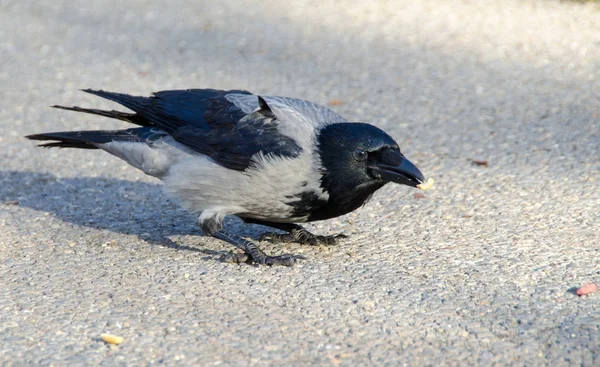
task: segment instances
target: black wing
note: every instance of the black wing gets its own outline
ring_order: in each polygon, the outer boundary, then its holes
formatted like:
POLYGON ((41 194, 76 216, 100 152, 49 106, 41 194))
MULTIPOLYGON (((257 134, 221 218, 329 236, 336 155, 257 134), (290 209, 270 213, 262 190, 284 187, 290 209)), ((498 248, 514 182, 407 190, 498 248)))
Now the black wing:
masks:
POLYGON ((248 116, 239 108, 224 97, 229 93, 252 94, 246 91, 236 90, 225 91, 210 89, 194 89, 190 90, 177 90, 156 92, 152 97, 141 97, 103 91, 87 90, 84 91, 116 102, 134 111, 136 118, 166 131, 177 141, 202 154, 209 156, 217 163, 227 168, 242 171, 252 165, 252 157, 259 153, 279 156, 294 157, 301 153, 301 149, 294 140, 279 133, 277 129, 276 120, 264 102, 260 100, 261 110, 248 116))

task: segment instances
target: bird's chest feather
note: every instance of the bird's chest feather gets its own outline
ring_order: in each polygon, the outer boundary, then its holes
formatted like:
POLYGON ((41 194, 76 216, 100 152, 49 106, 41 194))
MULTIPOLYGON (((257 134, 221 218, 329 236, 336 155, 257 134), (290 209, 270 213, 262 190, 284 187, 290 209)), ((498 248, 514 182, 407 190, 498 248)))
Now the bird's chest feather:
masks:
POLYGON ((293 208, 293 217, 306 217, 308 221, 312 221, 323 220, 337 217, 351 212, 357 209, 366 203, 377 189, 382 187, 385 183, 376 183, 376 184, 359 187, 349 188, 344 192, 330 192, 327 199, 313 191, 306 191, 294 197, 294 199, 287 203, 293 208))

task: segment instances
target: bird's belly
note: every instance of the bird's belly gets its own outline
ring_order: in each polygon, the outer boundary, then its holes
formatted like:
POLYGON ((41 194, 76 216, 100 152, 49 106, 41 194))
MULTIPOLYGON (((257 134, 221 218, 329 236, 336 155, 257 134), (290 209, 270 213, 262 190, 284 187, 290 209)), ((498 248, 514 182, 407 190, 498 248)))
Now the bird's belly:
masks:
POLYGON ((166 191, 179 198, 184 208, 196 212, 208 210, 226 215, 233 214, 245 217, 276 222, 307 222, 312 208, 324 205, 328 196, 319 189, 317 182, 311 182, 304 171, 308 169, 296 161, 282 159, 264 162, 261 168, 249 171, 236 171, 219 166, 206 157, 194 157, 182 161, 173 166, 164 180, 166 191), (305 194, 304 190, 313 194, 305 194))

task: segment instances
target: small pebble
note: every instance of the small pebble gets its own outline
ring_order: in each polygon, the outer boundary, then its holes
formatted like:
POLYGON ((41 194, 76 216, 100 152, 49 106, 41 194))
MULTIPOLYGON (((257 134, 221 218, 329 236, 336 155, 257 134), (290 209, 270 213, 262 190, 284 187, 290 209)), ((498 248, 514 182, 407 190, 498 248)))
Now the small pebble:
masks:
POLYGON ((597 285, 593 283, 589 283, 577 289, 576 294, 580 296, 587 295, 596 291, 597 289, 598 291, 598 285, 597 285))
POLYGON ((489 162, 486 160, 472 160, 472 164, 478 166, 489 167, 489 162))

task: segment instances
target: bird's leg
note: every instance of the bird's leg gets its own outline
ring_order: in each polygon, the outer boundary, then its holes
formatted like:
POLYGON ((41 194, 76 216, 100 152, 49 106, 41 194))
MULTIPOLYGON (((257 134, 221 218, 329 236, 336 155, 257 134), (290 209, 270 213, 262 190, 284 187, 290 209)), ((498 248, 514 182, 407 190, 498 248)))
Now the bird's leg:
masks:
POLYGON ((316 235, 310 232, 298 224, 270 222, 252 219, 244 219, 245 222, 258 224, 275 228, 287 232, 283 234, 272 232, 264 233, 260 238, 261 242, 265 240, 275 243, 287 243, 294 242, 302 244, 317 245, 333 245, 337 244, 337 239, 348 237, 343 234, 332 235, 328 236, 316 235))
POLYGON ((249 259, 258 264, 263 265, 276 265, 291 266, 299 259, 304 257, 288 254, 277 256, 271 256, 266 254, 255 244, 241 237, 224 230, 221 222, 215 216, 207 218, 200 216, 198 223, 201 229, 206 233, 214 237, 225 241, 244 251, 244 254, 229 254, 226 259, 232 262, 239 263, 248 261, 249 259))

